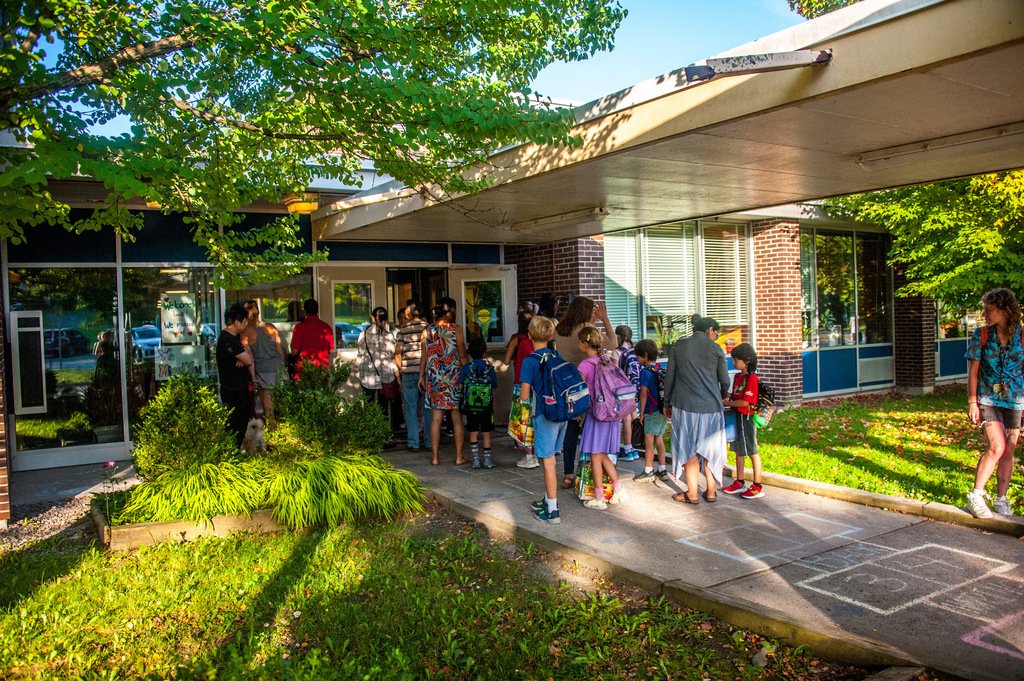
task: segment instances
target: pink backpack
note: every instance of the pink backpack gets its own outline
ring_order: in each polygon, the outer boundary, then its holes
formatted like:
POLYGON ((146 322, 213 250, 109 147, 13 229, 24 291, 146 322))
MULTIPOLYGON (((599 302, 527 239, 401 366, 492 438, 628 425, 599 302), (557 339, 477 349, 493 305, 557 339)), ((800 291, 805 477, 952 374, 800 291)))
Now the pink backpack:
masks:
POLYGON ((593 384, 590 388, 591 403, 590 414, 599 421, 622 421, 628 416, 636 412, 637 388, 622 370, 607 354, 602 354, 595 366, 593 384))

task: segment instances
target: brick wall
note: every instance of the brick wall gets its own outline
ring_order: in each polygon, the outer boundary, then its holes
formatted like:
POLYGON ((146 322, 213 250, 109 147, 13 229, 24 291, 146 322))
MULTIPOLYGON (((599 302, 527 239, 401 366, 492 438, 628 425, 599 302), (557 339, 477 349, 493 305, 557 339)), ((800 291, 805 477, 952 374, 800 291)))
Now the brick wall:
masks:
POLYGON ((776 399, 786 404, 795 404, 802 400, 803 386, 800 252, 799 226, 796 222, 775 220, 752 224, 754 276, 754 324, 758 357, 758 371, 775 389, 776 399))
POLYGON ((604 268, 603 245, 600 237, 588 238, 541 245, 505 246, 505 263, 517 265, 518 298, 537 302, 544 293, 553 292, 564 302, 568 294, 587 296, 599 300, 604 300, 604 268))
MULTIPOLYGON (((936 307, 933 299, 919 296, 912 297, 896 297, 894 301, 894 366, 896 389, 909 394, 929 394, 934 391, 935 381, 935 341, 936 307)), ((898 289, 906 283, 906 277, 900 272, 896 272, 894 279, 894 289, 898 289)))
MULTIPOLYGON (((7 383, 4 368, 6 362, 0 361, 0 529, 6 528, 10 517, 9 470, 9 462, 6 433, 6 412, 5 407, 7 392, 7 383)), ((3 314, 0 314, 0 339, 5 338, 3 314)))

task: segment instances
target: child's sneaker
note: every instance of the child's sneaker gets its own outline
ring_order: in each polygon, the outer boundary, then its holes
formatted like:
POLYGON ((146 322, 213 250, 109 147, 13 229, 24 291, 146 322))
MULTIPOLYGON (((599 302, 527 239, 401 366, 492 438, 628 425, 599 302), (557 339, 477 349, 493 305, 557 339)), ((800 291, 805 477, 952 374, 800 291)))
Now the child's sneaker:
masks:
POLYGON ((532 502, 531 507, 534 511, 538 511, 543 510, 546 506, 546 502, 543 498, 532 502))
POLYGON ((763 497, 765 494, 760 484, 754 483, 744 492, 740 496, 745 499, 754 499, 763 497))
POLYGON ((649 482, 653 481, 655 478, 655 473, 652 471, 643 471, 633 476, 633 481, 638 483, 649 482))
POLYGON ((482 465, 484 469, 488 469, 489 470, 495 468, 496 464, 493 462, 491 453, 485 452, 483 456, 483 461, 482 465))
POLYGON ((472 461, 471 465, 473 469, 481 469, 481 461, 479 455, 472 455, 472 461))
POLYGON ((993 511, 997 514, 1008 516, 1012 515, 1010 503, 1008 499, 1004 496, 998 497, 993 501, 993 511))
POLYGON ((528 469, 536 468, 541 464, 535 455, 530 454, 522 457, 517 461, 517 467, 528 469))
POLYGON ((635 449, 627 451, 620 451, 619 455, 619 459, 626 462, 630 462, 638 460, 640 457, 638 452, 635 449))
POLYGON ((655 474, 661 481, 666 481, 669 477, 669 472, 666 468, 665 470, 656 471, 655 474))
POLYGON ((967 509, 975 518, 992 518, 992 513, 985 501, 987 495, 983 492, 973 492, 967 493, 967 509))
POLYGON ((592 498, 583 502, 585 507, 597 510, 603 510, 607 509, 607 504, 605 501, 594 498, 592 498))
POLYGON ((536 519, 551 524, 560 524, 561 520, 560 517, 560 513, 558 509, 551 511, 547 510, 546 505, 543 508, 539 509, 534 508, 534 515, 536 519))
POLYGON ((729 494, 736 494, 743 491, 745 485, 744 481, 740 480, 735 480, 734 482, 727 486, 721 489, 723 492, 729 494))

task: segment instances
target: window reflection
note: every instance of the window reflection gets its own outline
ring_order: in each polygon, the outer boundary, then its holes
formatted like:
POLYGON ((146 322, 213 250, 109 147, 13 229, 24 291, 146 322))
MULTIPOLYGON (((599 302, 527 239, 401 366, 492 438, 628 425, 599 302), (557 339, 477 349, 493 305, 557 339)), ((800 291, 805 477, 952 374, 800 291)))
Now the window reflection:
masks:
POLYGON ((488 343, 502 343, 506 341, 504 320, 502 316, 503 284, 502 280, 489 280, 487 281, 469 281, 464 283, 465 317, 465 332, 467 342, 476 337, 482 338, 488 343))

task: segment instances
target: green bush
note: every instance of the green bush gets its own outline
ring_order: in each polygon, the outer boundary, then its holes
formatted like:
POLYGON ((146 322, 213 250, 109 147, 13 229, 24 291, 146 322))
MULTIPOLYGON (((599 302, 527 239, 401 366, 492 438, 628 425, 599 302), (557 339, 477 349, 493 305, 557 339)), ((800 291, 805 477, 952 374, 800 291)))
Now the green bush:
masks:
POLYGON ((146 478, 153 479, 169 471, 183 471, 198 464, 219 463, 238 455, 233 436, 226 431, 227 410, 219 404, 213 391, 197 377, 187 372, 168 379, 155 397, 140 413, 141 422, 135 433, 136 448, 133 456, 136 470, 146 478))
POLYGON ((360 398, 344 402, 339 416, 335 436, 342 449, 355 453, 380 453, 385 442, 391 439, 391 428, 388 418, 382 411, 377 403, 360 398))

